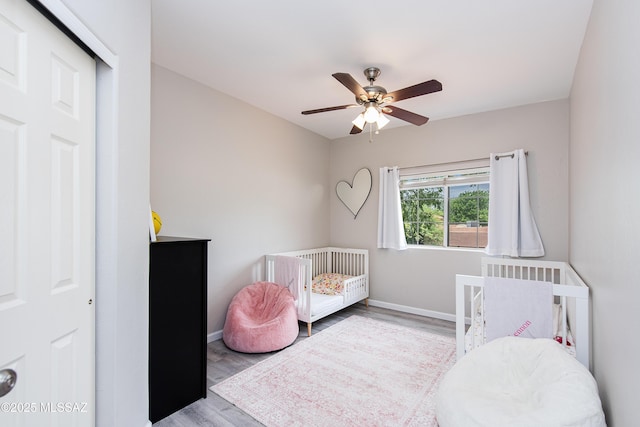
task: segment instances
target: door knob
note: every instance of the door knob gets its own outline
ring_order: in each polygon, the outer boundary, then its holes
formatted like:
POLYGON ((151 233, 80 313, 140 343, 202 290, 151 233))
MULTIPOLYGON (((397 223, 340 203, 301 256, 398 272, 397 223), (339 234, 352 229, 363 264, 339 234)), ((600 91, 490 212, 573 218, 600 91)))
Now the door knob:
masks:
POLYGON ((17 373, 12 369, 4 369, 0 371, 0 397, 1 397, 7 394, 14 388, 17 381, 17 373))

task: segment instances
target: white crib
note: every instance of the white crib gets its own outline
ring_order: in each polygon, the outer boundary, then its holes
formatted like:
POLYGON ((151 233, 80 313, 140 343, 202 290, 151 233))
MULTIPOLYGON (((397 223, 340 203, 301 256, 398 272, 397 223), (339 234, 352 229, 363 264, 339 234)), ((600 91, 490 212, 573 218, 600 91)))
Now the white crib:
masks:
POLYGON ((307 323, 308 335, 311 336, 312 323, 327 316, 362 300, 366 303, 369 296, 369 263, 368 250, 346 248, 327 247, 266 255, 265 259, 266 281, 275 281, 276 256, 283 256, 300 258, 300 276, 298 292, 299 298, 297 304, 298 319, 307 323), (323 273, 336 273, 351 276, 343 282, 343 292, 339 295, 323 295, 312 292, 312 286, 313 278, 323 273))
POLYGON ((482 276, 456 275, 456 328, 457 356, 459 360, 466 352, 484 344, 484 302, 483 295, 484 277, 498 277, 516 279, 545 281, 553 283, 553 294, 558 305, 559 303, 561 325, 560 330, 561 344, 571 353, 588 369, 590 369, 589 288, 568 263, 562 262, 520 259, 511 259, 484 257, 482 261, 482 276), (573 341, 570 346, 568 338, 571 334, 573 341), (467 331, 467 324, 471 325, 467 331))

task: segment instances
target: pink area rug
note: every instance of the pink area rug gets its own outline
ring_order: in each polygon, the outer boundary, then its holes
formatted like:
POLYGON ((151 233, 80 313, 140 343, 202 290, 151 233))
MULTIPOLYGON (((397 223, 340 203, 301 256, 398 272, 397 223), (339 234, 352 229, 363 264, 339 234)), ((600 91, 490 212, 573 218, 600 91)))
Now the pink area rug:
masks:
POLYGON ((435 393, 443 374, 455 363, 455 339, 358 316, 352 316, 336 324, 211 387, 211 390, 267 426, 437 426, 435 415, 435 393))

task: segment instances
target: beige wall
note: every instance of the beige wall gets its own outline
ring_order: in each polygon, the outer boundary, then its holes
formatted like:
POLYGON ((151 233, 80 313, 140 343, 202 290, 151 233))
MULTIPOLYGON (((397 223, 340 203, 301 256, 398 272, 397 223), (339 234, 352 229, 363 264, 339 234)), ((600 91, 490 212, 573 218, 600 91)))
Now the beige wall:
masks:
POLYGON ((324 138, 161 67, 152 64, 151 200, 153 208, 163 219, 162 235, 210 238, 209 253, 209 303, 208 332, 213 333, 222 329, 228 304, 235 293, 241 288, 263 278, 263 255, 275 252, 325 246, 329 240, 328 210, 329 206, 329 141, 324 138))
POLYGON ((211 238, 209 269, 209 334, 222 330, 225 310, 232 296, 242 287, 262 277, 261 257, 266 253, 306 248, 328 244, 370 249, 371 298, 383 304, 433 315, 454 314, 454 277, 456 273, 479 274, 481 251, 412 249, 402 252, 376 249, 378 182, 378 168, 385 165, 404 167, 486 157, 491 153, 523 147, 529 151, 531 201, 547 252, 547 259, 568 260, 568 100, 557 101, 432 122, 423 127, 405 127, 382 132, 369 144, 368 134, 329 141, 161 67, 152 65, 152 109, 151 196, 153 208, 162 216, 164 225, 161 234, 211 238), (367 166, 372 172, 374 184, 370 197, 356 219, 336 198, 335 186, 339 180, 351 181, 356 170, 367 166))
POLYGON ((360 247, 370 249, 371 299, 422 310, 423 314, 454 314, 455 274, 479 274, 481 251, 424 249, 409 249, 405 251, 381 250, 376 248, 379 168, 383 166, 407 167, 489 157, 490 153, 523 148, 529 152, 528 160, 530 199, 546 250, 545 259, 568 260, 568 177, 569 106, 567 99, 431 122, 421 127, 408 126, 381 131, 370 144, 368 133, 332 141, 330 162, 331 172, 331 241, 332 245, 360 247), (339 180, 351 181, 356 171, 362 167, 370 168, 373 176, 373 190, 356 220, 332 192, 339 180))
POLYGON ((637 362, 640 351, 640 342, 635 335, 639 322, 640 281, 637 274, 638 255, 640 251, 640 234, 636 225, 637 214, 640 210, 637 170, 640 153, 640 98, 638 94, 640 70, 638 43, 640 39, 640 2, 595 0, 579 60, 571 94, 570 186, 570 261, 590 287, 592 296, 593 370, 598 382, 609 426, 630 426, 638 424, 637 404, 640 393, 640 369, 637 362))
POLYGON ((546 259, 568 260, 568 176, 569 106, 568 99, 432 122, 423 127, 404 127, 381 132, 370 144, 366 135, 329 141, 159 66, 152 65, 152 93, 151 198, 153 207, 163 218, 162 234, 211 238, 209 265, 209 333, 219 332, 223 327, 226 308, 232 297, 240 288, 262 277, 262 256, 266 253, 325 245, 360 247, 370 249, 371 297, 379 304, 429 315, 454 315, 454 278, 456 273, 479 274, 481 251, 412 249, 403 252, 376 249, 378 182, 378 169, 384 165, 404 167, 488 157, 490 153, 522 148, 528 150, 531 201, 547 252, 546 259), (334 186, 341 180, 350 181, 361 167, 368 167, 374 176, 372 193, 356 219, 337 199, 334 186))

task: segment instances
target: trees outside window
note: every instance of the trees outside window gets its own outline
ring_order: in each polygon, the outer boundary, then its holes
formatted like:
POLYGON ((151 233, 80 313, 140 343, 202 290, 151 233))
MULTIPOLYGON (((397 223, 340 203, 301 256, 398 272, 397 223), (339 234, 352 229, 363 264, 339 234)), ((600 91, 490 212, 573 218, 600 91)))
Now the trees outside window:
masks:
POLYGON ((444 233, 444 187, 433 187, 431 188, 421 188, 401 191, 401 198, 403 219, 407 244, 422 245, 433 245, 442 246, 444 233))

